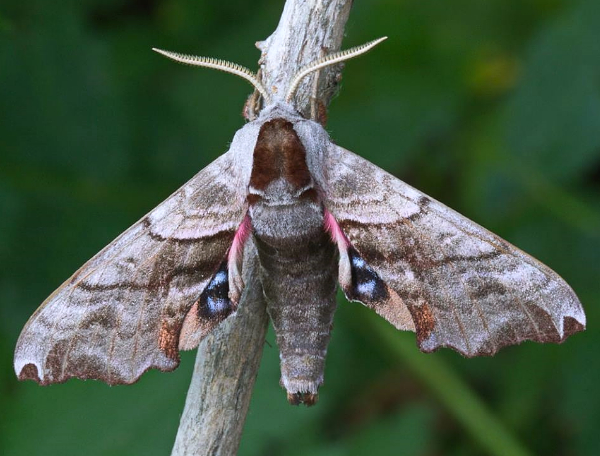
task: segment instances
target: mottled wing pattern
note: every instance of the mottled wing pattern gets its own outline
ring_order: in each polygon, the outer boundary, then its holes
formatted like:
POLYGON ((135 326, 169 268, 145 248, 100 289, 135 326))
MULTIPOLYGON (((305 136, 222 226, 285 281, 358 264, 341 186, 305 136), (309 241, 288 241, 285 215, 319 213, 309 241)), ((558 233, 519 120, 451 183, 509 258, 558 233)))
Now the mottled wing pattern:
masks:
MULTIPOLYGON (((224 260, 245 211, 245 190, 234 168, 230 151, 204 169, 166 200, 91 259, 45 301, 27 323, 18 341, 15 354, 15 369, 19 379, 32 379, 41 384, 62 382, 72 377, 100 379, 110 384, 133 383, 148 369, 174 370, 179 364, 178 346, 180 332, 185 316, 224 260)), ((200 329, 206 332, 221 320, 201 322, 200 329)))
MULTIPOLYGON (((584 329, 586 321, 580 302, 570 287, 555 272, 522 251, 440 203, 404 183, 362 158, 337 146, 331 145, 325 167, 327 174, 324 191, 326 207, 336 219, 351 245, 386 285, 390 292, 384 301, 361 299, 401 329, 412 329, 403 316, 408 311, 412 317, 418 345, 426 353, 442 347, 451 347, 466 356, 491 355, 504 346, 531 340, 542 342, 561 342, 571 334, 584 329)), ((363 268, 362 275, 369 277, 360 260, 356 265, 363 268)))

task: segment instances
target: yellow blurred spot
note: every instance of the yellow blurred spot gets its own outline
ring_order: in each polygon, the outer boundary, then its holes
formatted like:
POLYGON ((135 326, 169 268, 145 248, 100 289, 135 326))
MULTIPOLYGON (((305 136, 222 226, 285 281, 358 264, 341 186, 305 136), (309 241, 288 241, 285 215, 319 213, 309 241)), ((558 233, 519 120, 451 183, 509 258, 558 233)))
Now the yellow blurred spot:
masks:
POLYGON ((469 84, 474 92, 482 96, 493 96, 500 95, 514 87, 518 79, 520 69, 518 60, 514 57, 507 55, 497 55, 480 59, 475 62, 469 75, 469 84))

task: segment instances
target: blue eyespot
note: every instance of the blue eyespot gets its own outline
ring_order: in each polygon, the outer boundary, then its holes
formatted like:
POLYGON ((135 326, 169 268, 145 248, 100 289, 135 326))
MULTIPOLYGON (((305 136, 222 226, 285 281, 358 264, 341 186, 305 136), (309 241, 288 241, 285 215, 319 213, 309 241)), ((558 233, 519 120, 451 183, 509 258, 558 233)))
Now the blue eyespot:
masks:
POLYGON ((350 247, 348 251, 351 264, 351 289, 346 291, 349 298, 367 303, 373 303, 385 300, 388 296, 388 292, 384 282, 379 276, 367 263, 354 248, 350 247))
POLYGON ((225 259, 218 270, 211 279, 200 296, 199 301, 198 313, 200 318, 210 319, 210 318, 227 316, 232 310, 232 305, 229 299, 229 285, 227 263, 225 259))
POLYGON ((352 265, 357 268, 364 268, 366 265, 365 261, 360 257, 359 257, 357 253, 356 256, 353 256, 351 257, 352 261, 352 265))

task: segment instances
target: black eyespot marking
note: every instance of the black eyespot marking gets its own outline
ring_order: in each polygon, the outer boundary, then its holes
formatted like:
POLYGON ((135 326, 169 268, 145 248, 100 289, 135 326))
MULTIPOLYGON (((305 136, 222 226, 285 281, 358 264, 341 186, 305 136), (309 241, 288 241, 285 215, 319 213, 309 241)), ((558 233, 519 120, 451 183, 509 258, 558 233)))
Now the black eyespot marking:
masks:
POLYGON ((350 247, 348 251, 349 257, 351 264, 351 276, 352 282, 349 297, 360 301, 374 302, 383 300, 388 297, 388 292, 383 281, 378 275, 363 259, 354 248, 350 247))
POLYGON ((227 261, 225 259, 200 296, 199 301, 198 312, 200 317, 207 318, 223 317, 229 315, 233 309, 229 296, 229 281, 228 274, 227 261))

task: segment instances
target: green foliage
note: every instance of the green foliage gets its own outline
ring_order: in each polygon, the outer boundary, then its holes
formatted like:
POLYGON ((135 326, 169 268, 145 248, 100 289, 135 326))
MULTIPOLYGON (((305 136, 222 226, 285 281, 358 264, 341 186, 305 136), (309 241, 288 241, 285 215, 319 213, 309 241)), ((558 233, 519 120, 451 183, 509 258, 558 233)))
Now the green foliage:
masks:
MULTIPOLYGON (((600 422, 599 304, 600 260, 600 3, 595 0, 383 1, 356 2, 347 30, 346 48, 385 34, 391 38, 371 53, 346 65, 342 90, 331 106, 328 128, 336 142, 369 159, 492 230, 551 266, 573 286, 587 309, 589 329, 557 347, 528 343, 501 351, 495 358, 466 360, 448 350, 425 356, 416 349, 413 335, 398 333, 358 304, 340 303, 319 405, 311 409, 289 407, 278 384, 278 352, 270 333, 242 441, 240 455, 455 455, 500 454, 600 455, 597 427, 600 422)), ((266 37, 276 26, 282 2, 177 0, 146 2, 127 0, 65 2, 5 0, 0 7, 0 395, 0 455, 80 455, 167 454, 173 442, 193 364, 193 354, 184 354, 181 368, 173 374, 147 373, 136 386, 110 388, 98 383, 74 381, 47 388, 17 383, 12 372, 12 352, 21 327, 40 302, 81 264, 220 153, 243 122, 239 113, 250 89, 242 81, 219 73, 177 66, 150 52, 151 46, 225 58, 253 68, 259 55, 252 43, 266 37)))

